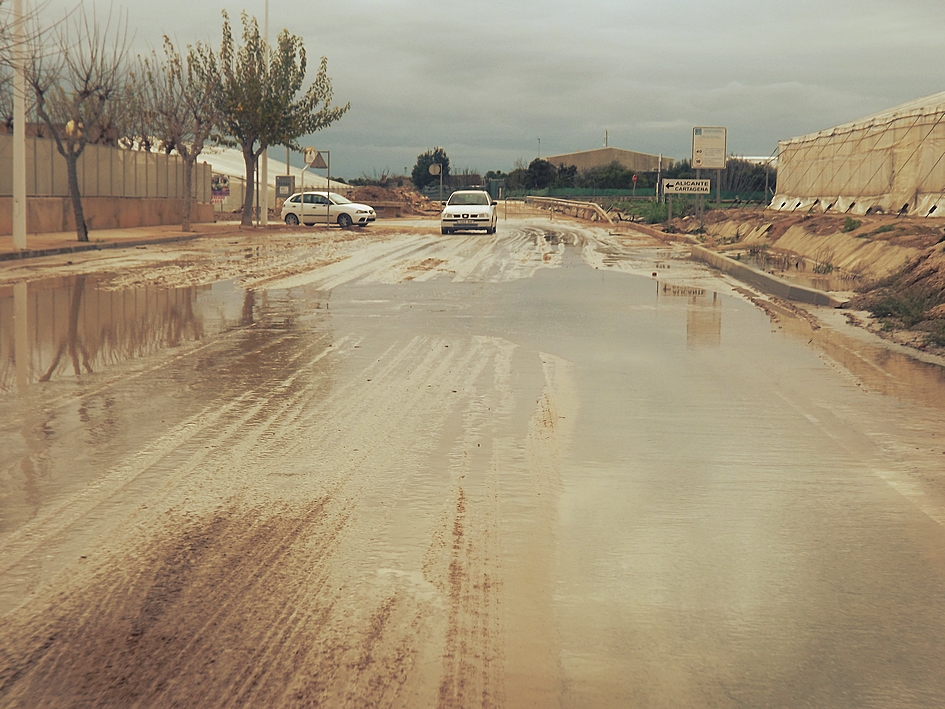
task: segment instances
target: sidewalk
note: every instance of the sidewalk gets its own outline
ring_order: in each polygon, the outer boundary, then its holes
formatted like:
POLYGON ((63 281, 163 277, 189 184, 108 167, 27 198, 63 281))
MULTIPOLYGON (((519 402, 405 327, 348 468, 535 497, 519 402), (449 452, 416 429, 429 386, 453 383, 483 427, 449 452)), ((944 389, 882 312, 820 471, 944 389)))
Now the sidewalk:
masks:
POLYGON ((166 242, 183 241, 204 237, 236 233, 240 233, 240 223, 235 221, 194 224, 192 232, 183 232, 180 225, 160 225, 119 229, 89 230, 89 242, 77 242, 76 231, 33 234, 27 234, 26 240, 27 250, 14 250, 12 235, 0 235, 0 261, 5 261, 84 251, 128 247, 166 242))

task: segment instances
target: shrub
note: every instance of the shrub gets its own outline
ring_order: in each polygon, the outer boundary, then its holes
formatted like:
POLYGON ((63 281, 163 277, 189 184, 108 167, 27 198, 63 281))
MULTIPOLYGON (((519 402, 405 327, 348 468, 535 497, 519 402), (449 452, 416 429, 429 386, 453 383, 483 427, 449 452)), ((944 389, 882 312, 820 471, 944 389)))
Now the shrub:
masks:
POLYGON ((859 228, 863 223, 848 216, 844 221, 844 225, 842 229, 843 232, 851 232, 859 228))
POLYGON ((931 343, 940 346, 945 346, 945 324, 940 324, 931 331, 927 339, 931 343))
POLYGON ((927 312, 934 304, 927 295, 911 293, 912 294, 887 293, 868 308, 874 317, 893 317, 899 319, 905 327, 910 328, 923 321, 927 312))

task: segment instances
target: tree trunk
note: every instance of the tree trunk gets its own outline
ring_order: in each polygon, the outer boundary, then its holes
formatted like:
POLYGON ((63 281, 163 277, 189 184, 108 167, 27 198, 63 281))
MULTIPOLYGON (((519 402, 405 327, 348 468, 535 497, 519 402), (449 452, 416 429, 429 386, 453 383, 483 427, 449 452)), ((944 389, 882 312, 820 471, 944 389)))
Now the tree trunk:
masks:
POLYGON ((252 226, 253 222, 253 205, 255 193, 255 169, 256 157, 254 151, 250 150, 244 150, 243 154, 245 165, 246 182, 244 192, 244 199, 241 222, 241 226, 252 226))
POLYGON ((184 195, 182 211, 182 231, 187 232, 192 231, 192 210, 195 200, 193 194, 193 169, 196 156, 184 156, 182 161, 183 173, 183 191, 184 195))
POLYGON ((77 236, 78 242, 89 242, 88 231, 86 223, 78 184, 77 171, 77 165, 78 155, 70 151, 64 156, 67 166, 68 185, 70 196, 72 203, 77 236))

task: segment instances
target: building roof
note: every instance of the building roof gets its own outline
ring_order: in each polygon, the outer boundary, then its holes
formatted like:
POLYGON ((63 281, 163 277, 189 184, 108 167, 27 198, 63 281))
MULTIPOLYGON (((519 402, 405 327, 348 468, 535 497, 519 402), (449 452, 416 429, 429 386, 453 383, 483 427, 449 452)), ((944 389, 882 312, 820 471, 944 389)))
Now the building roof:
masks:
MULTIPOLYGON (((226 175, 232 178, 245 179, 245 167, 242 153, 235 149, 214 147, 200 154, 198 160, 209 163, 213 172, 226 175)), ((285 161, 278 160, 276 156, 285 154, 284 148, 278 147, 269 150, 269 159, 268 182, 270 186, 275 187, 275 176, 287 175, 285 161)), ((327 188, 329 182, 321 170, 305 169, 304 180, 306 188, 321 189, 327 188)), ((289 166, 289 174, 296 176, 296 184, 301 186, 302 169, 294 166, 289 166)), ((331 183, 332 189, 346 189, 351 186, 332 178, 331 183)))
MULTIPOLYGON (((644 171, 656 171, 660 163, 660 156, 613 147, 605 147, 589 150, 549 156, 544 159, 549 162, 562 165, 574 165, 580 170, 607 165, 615 161, 630 169, 644 171)), ((662 165, 665 169, 673 164, 673 159, 662 155, 662 165)))
POLYGON ((945 91, 919 98, 837 126, 790 139, 782 142, 805 142, 828 136, 853 132, 877 125, 884 125, 900 119, 928 115, 945 114, 945 91))

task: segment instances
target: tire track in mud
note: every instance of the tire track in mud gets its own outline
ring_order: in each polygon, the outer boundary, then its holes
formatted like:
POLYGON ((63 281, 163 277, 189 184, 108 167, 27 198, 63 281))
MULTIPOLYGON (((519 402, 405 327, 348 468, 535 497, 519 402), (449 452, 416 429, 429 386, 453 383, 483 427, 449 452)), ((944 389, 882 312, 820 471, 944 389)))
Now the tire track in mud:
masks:
MULTIPOLYGON (((527 429, 525 459, 513 416, 511 344, 490 338, 419 336, 392 343, 375 343, 370 335, 301 339, 291 332, 271 351, 261 341, 242 360, 238 400, 221 391, 216 401, 233 404, 211 423, 167 443, 168 452, 147 470, 162 482, 122 521, 110 527, 106 552, 74 565, 5 621, 9 630, 0 641, 0 705, 281 706, 516 706, 556 699, 560 682, 550 604, 557 465, 567 443, 567 424, 551 414, 573 418, 566 363, 544 363, 545 388, 527 429), (523 534, 540 540, 536 547, 515 540, 523 534), (253 371, 266 361, 277 363, 263 374, 253 371), (429 469, 443 455, 443 467, 429 469)), ((558 251, 536 232, 510 239, 529 269, 548 267, 542 253, 558 251)), ((492 250, 479 239, 462 240, 482 262, 469 277, 498 277, 492 250)), ((375 263, 362 277, 397 272, 375 263)), ((422 247, 410 259, 436 253, 422 247)))
POLYGON ((557 630, 554 622, 553 597, 557 558, 555 535, 558 523, 558 508, 561 491, 561 469, 569 450, 578 411, 577 391, 573 378, 571 362, 542 352, 543 387, 529 422, 525 443, 525 474, 516 491, 519 498, 515 506, 518 513, 503 519, 502 529, 506 566, 503 602, 505 621, 505 649, 509 706, 559 706, 564 687, 557 630))
POLYGON ((326 291, 352 282, 397 284, 408 280, 427 281, 445 274, 454 282, 479 281, 505 281, 531 277, 539 269, 560 266, 560 248, 547 243, 544 237, 546 229, 530 226, 520 227, 517 222, 507 232, 496 236, 460 235, 439 237, 423 234, 394 236, 388 241, 374 242, 352 254, 336 255, 335 261, 317 270, 289 275, 275 274, 269 277, 241 280, 242 287, 290 288, 312 284, 326 291), (430 260, 438 264, 434 270, 418 269, 418 265, 430 260))
POLYGON ((286 388, 271 393, 216 440, 229 451, 180 451, 179 468, 188 458, 199 471, 174 485, 161 508, 137 513, 119 532, 110 554, 84 564, 59 580, 56 593, 35 600, 9 620, 10 633, 3 638, 0 703, 193 705, 326 706, 418 706, 435 697, 437 679, 413 670, 418 657, 430 655, 439 601, 418 596, 402 584, 366 584, 355 551, 379 524, 361 502, 366 491, 396 495, 402 471, 389 469, 391 456, 422 458, 425 452, 412 450, 461 399, 477 392, 477 381, 496 351, 489 341, 473 339, 463 347, 437 339, 416 338, 383 353, 317 401, 306 401, 305 368, 285 386, 301 386, 296 398, 274 407, 268 400, 286 395, 286 388), (304 466, 329 478, 305 483, 300 503, 251 479, 262 458, 305 457, 304 466), (212 504, 194 502, 202 486, 226 477, 231 498, 212 504), (322 455, 304 456, 312 444, 323 447, 322 455), (358 437, 363 450, 353 455, 348 445, 358 437), (314 434, 306 445, 299 431, 314 434))
MULTIPOLYGON (((215 402, 189 417, 136 453, 132 459, 117 466, 78 492, 52 507, 48 508, 0 542, 0 573, 6 573, 38 548, 65 534, 94 510, 100 507, 142 476, 163 470, 167 473, 160 478, 160 486, 151 496, 165 492, 206 464, 213 453, 213 448, 198 445, 212 439, 214 446, 237 456, 255 443, 276 423, 271 411, 269 421, 258 421, 259 413, 273 408, 271 403, 331 351, 321 342, 315 342, 308 350, 296 353, 285 361, 290 366, 303 357, 311 357, 305 367, 296 370, 280 383, 268 383, 259 389, 247 391, 228 401, 215 402)), ((282 399, 276 410, 284 410, 295 402, 295 398, 282 399)), ((274 342, 267 342, 263 350, 281 346, 285 338, 279 338, 274 342)))

